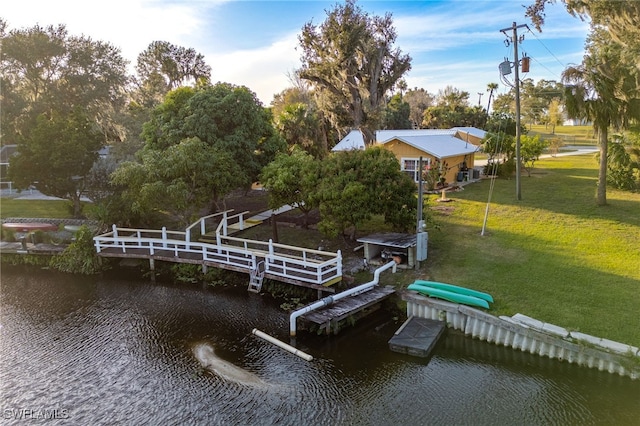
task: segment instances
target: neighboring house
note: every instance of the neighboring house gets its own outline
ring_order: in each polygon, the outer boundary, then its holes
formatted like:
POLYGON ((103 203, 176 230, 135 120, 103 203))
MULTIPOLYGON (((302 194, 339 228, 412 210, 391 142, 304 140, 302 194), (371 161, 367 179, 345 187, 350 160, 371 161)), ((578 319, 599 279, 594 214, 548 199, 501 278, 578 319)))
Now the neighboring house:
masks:
MULTIPOLYGON (((445 181, 450 183, 470 178, 467 171, 474 167, 475 154, 478 150, 482 139, 487 133, 483 130, 471 127, 458 127, 450 129, 423 129, 381 130, 376 132, 376 143, 393 152, 401 165, 401 169, 411 175, 417 183, 419 176, 419 165, 420 157, 423 157, 423 168, 438 167, 445 181)), ((359 131, 355 130, 348 134, 332 151, 339 151, 353 149, 364 149, 364 140, 359 131), (356 141, 361 144, 355 148, 356 141)))

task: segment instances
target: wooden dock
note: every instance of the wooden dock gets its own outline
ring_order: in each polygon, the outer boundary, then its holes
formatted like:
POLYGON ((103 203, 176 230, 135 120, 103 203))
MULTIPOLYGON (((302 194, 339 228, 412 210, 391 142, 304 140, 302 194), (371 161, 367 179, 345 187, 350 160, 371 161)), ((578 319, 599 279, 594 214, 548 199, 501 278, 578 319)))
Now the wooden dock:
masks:
POLYGON ((410 316, 389 341, 389 346, 392 351, 425 358, 429 357, 434 347, 445 331, 446 325, 441 321, 410 316))
MULTIPOLYGON (((152 271, 156 260, 169 262, 197 264, 202 266, 203 270, 213 267, 252 274, 261 269, 261 277, 310 288, 323 292, 334 293, 330 286, 342 280, 342 261, 340 252, 335 253, 263 241, 232 237, 228 233, 244 229, 255 222, 249 224, 244 220, 243 213, 231 215, 228 211, 204 217, 192 224, 183 231, 122 228, 113 225, 112 231, 93 238, 97 254, 104 257, 149 259, 152 271), (205 235, 215 235, 209 242, 203 242, 200 238, 205 235), (210 232, 212 224, 207 220, 216 218, 214 225, 215 233, 210 232)), ((250 291, 260 292, 262 284, 261 280, 249 284, 250 291)))
POLYGON ((301 319, 317 326, 322 333, 329 334, 337 334, 339 331, 343 322, 348 318, 357 319, 365 316, 379 309, 381 302, 392 295, 396 291, 391 287, 376 287, 368 291, 341 299, 332 304, 317 310, 309 312, 300 316, 301 319))

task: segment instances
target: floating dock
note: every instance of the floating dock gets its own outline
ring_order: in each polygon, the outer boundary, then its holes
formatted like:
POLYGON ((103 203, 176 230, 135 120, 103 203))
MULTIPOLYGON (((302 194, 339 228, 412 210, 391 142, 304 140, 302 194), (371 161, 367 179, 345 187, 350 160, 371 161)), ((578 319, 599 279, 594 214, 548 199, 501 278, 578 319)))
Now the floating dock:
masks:
POLYGON ((436 344, 445 331, 446 324, 442 321, 410 316, 389 341, 389 346, 392 351, 425 358, 429 357, 436 344))

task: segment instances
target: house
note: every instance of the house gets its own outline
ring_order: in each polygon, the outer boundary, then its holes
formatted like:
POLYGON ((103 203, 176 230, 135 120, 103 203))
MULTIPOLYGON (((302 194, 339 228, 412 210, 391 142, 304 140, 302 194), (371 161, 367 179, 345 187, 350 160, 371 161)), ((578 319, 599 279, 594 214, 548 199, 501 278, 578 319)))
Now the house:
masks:
MULTIPOLYGON (((438 167, 441 176, 445 182, 452 182, 468 180, 474 177, 472 171, 474 164, 475 154, 478 150, 482 140, 487 133, 483 130, 472 127, 456 127, 449 129, 417 129, 383 130, 376 131, 375 137, 376 143, 393 152, 400 163, 402 170, 408 173, 417 183, 419 176, 419 165, 420 157, 423 157, 423 168, 438 167)), ((359 130, 353 130, 332 149, 333 152, 355 149, 365 149, 364 138, 359 130)))
POLYGON ((469 170, 473 170, 475 155, 479 147, 456 137, 456 130, 449 134, 443 131, 427 132, 417 129, 413 135, 403 132, 385 139, 391 134, 385 133, 380 135, 376 134, 377 143, 394 153, 400 163, 401 169, 409 174, 417 182, 420 177, 420 157, 422 157, 423 169, 429 169, 436 166, 440 172, 440 176, 446 182, 453 182, 467 180, 474 176, 469 176, 469 170))

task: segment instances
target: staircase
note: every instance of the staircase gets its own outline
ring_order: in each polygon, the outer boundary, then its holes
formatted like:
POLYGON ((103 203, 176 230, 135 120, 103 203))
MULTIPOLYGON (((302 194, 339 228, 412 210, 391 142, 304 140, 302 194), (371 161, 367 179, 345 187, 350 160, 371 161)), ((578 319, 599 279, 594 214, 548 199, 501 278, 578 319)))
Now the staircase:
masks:
POLYGON ((250 279, 248 289, 249 292, 260 293, 262 286, 265 273, 265 261, 259 261, 256 265, 256 267, 251 271, 250 275, 250 279))

